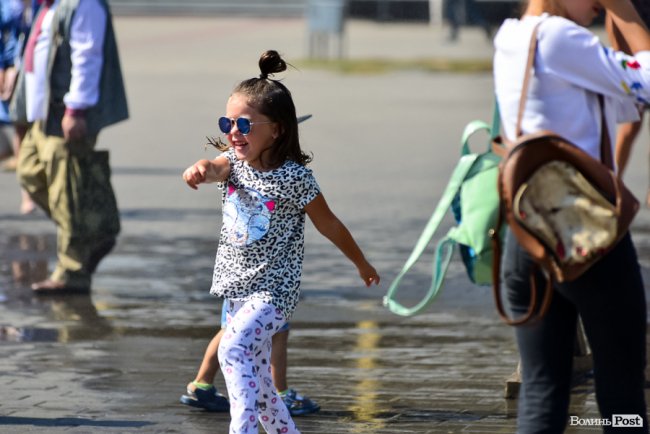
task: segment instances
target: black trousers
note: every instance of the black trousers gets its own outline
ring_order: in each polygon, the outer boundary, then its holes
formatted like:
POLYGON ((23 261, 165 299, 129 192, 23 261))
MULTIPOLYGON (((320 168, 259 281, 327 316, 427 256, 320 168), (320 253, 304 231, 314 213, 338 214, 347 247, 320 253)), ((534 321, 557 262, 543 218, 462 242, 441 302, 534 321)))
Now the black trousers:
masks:
MULTIPOLYGON (((520 393, 518 412, 518 434, 563 432, 569 420, 568 412, 572 372, 572 367, 578 315, 581 317, 593 354, 596 397, 602 419, 610 419, 616 414, 639 415, 643 420, 643 428, 637 429, 623 428, 622 433, 648 432, 645 399, 646 332, 647 326, 645 292, 635 249, 628 233, 612 251, 577 280, 556 286, 549 312, 540 322, 515 328, 522 366, 522 387, 520 393)), ((503 257, 503 280, 512 315, 519 316, 526 312, 530 300, 530 270, 533 263, 512 234, 508 232, 503 257)), ((604 433, 619 432, 619 428, 603 426, 604 433)), ((544 278, 540 272, 537 276, 539 289, 544 287, 544 278)))

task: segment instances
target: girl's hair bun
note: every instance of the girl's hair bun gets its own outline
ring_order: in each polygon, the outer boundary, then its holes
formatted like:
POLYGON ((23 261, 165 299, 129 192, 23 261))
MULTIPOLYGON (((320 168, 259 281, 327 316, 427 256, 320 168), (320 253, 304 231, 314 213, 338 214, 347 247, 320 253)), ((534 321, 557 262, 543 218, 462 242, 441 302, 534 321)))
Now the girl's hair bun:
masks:
POLYGON ((262 53, 259 62, 259 66, 261 73, 259 77, 262 79, 267 79, 271 75, 287 70, 287 64, 281 57, 277 51, 273 50, 269 50, 262 53))

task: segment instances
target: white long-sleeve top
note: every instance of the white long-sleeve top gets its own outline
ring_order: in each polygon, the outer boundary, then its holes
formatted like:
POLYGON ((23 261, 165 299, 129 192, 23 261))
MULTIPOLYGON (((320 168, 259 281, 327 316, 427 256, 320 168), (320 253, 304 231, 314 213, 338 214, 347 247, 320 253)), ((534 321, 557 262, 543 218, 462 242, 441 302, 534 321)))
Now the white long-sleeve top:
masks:
POLYGON ((550 130, 564 137, 587 152, 595 158, 600 159, 601 117, 597 94, 605 96, 605 111, 612 147, 615 142, 616 123, 637 120, 639 115, 635 104, 650 102, 650 51, 641 52, 632 57, 603 46, 597 37, 587 29, 567 19, 546 15, 539 16, 526 16, 521 19, 509 19, 504 22, 495 38, 494 75, 496 95, 501 114, 503 133, 507 139, 514 141, 519 102, 533 28, 541 20, 538 32, 538 42, 525 112, 522 123, 522 133, 527 134, 542 130, 550 130))
MULTIPOLYGON (((107 15, 105 10, 97 0, 81 0, 72 19, 70 34, 70 40, 72 63, 72 76, 69 90, 64 97, 64 102, 67 108, 81 110, 95 105, 99 99, 99 85, 103 60, 103 48, 106 26, 107 15)), ((31 121, 44 120, 48 101, 45 101, 48 77, 47 71, 53 19, 59 1, 56 0, 44 18, 34 51, 34 71, 25 73, 27 119, 31 121)))

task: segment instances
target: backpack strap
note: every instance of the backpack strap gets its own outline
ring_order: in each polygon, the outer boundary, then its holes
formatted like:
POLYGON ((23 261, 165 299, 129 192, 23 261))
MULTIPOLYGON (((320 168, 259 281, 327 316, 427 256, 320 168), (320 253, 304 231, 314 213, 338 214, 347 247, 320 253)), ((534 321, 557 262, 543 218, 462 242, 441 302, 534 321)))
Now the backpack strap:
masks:
POLYGON ((465 129, 462 137, 461 158, 454 171, 436 208, 425 227, 412 252, 399 273, 392 283, 382 303, 392 312, 401 316, 412 316, 424 310, 433 300, 441 288, 453 253, 453 249, 456 242, 447 236, 438 242, 432 266, 432 279, 430 287, 423 299, 411 308, 404 306, 394 299, 403 278, 423 254, 460 189, 463 182, 478 158, 478 154, 471 154, 469 149, 468 142, 470 136, 481 129, 490 131, 490 127, 482 121, 472 121, 465 129))
MULTIPOLYGON (((545 293, 538 310, 537 285, 535 273, 542 268, 538 265, 534 265, 530 272, 531 296, 531 303, 526 313, 521 318, 515 319, 508 317, 503 306, 500 288, 501 244, 500 234, 503 221, 503 205, 500 204, 496 227, 491 232, 493 251, 493 293, 498 313, 504 322, 510 325, 520 325, 543 317, 550 307, 555 283, 551 275, 547 275, 545 293)), ((516 128, 516 137, 519 138, 523 134, 522 127, 523 117, 528 96, 528 91, 533 69, 538 40, 538 30, 543 21, 539 21, 535 26, 532 33, 528 51, 528 55, 519 104, 516 128)), ((604 96, 598 93, 598 98, 601 114, 601 131, 600 156, 601 162, 613 171, 614 167, 611 145, 605 114, 604 96)), ((499 195, 501 196, 501 184, 499 184, 499 195)), ((507 144, 509 149, 513 144, 507 144)))
POLYGON ((493 112, 492 124, 490 130, 491 136, 491 140, 488 144, 488 150, 494 151, 494 140, 500 136, 500 128, 501 124, 500 113, 500 109, 495 94, 495 99, 494 103, 493 112))
POLYGON ((533 29, 533 30, 529 46, 526 66, 519 104, 517 120, 515 132, 516 139, 522 135, 522 127, 523 117, 528 96, 528 91, 533 69, 536 50, 538 39, 537 37, 539 28, 543 21, 538 22, 533 29))
MULTIPOLYGON (((525 74, 520 97, 516 127, 515 133, 515 137, 518 138, 523 134, 522 127, 523 117, 528 96, 528 91, 533 69, 538 40, 537 36, 539 27, 542 23, 542 20, 534 26, 529 46, 525 74)), ((602 94, 598 94, 598 98, 601 114, 601 137, 600 156, 601 162, 607 166, 610 170, 614 171, 614 166, 611 145, 611 141, 609 135, 605 112, 604 97, 602 94)), ((505 142, 508 147, 512 147, 512 144, 505 142)))
POLYGON ((613 172, 615 171, 613 158, 612 153, 612 148, 606 118, 605 112, 604 97, 602 94, 598 94, 598 98, 601 114, 601 137, 600 156, 601 162, 613 172))
MULTIPOLYGON (((533 320, 542 318, 550 308, 554 287, 554 282, 551 276, 547 276, 544 297, 538 310, 537 283, 535 275, 540 268, 536 263, 530 270, 531 300, 528 310, 524 315, 516 319, 512 319, 506 314, 503 304, 500 286, 501 260, 502 252, 500 235, 504 219, 503 203, 500 203, 496 227, 489 232, 492 240, 493 254, 493 294, 498 313, 504 322, 510 325, 521 325, 533 320)), ((516 137, 519 138, 522 134, 522 122, 528 95, 528 90, 534 66, 534 62, 538 39, 538 30, 543 21, 539 21, 533 29, 529 46, 526 66, 519 104, 516 128, 516 137)), ((500 198, 502 195, 502 186, 499 181, 498 187, 500 198)))

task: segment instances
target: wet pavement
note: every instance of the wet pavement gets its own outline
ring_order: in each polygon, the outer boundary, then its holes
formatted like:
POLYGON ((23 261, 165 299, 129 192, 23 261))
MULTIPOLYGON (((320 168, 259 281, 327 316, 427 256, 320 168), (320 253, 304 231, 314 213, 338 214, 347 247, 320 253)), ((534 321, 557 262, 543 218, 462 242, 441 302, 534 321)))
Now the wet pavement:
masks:
MULTIPOLYGON (((55 240, 54 226, 39 213, 24 218, 18 214, 18 192, 13 173, 0 173, 0 433, 226 433, 229 416, 192 410, 177 403, 186 383, 194 377, 205 348, 218 326, 220 302, 208 294, 220 218, 218 190, 204 185, 196 192, 184 186, 179 175, 186 166, 213 153, 204 151, 204 136, 216 133, 216 120, 234 83, 256 73, 256 58, 263 49, 276 48, 290 60, 305 58, 305 29, 302 20, 128 18, 115 19, 133 119, 109 129, 100 137, 99 146, 111 149, 114 183, 122 215, 123 231, 114 252, 100 264, 90 296, 34 297, 28 283, 44 276, 53 265, 55 240)), ((308 224, 302 300, 293 320, 289 348, 289 384, 322 405, 319 413, 295 419, 302 433, 514 433, 517 401, 503 399, 505 381, 516 368, 517 354, 511 329, 498 321, 489 289, 470 285, 458 260, 453 261, 443 293, 426 314, 406 319, 393 316, 381 306, 381 297, 405 260, 439 197, 458 156, 458 142, 463 126, 472 119, 489 118, 492 105, 490 74, 427 74, 418 70, 354 76, 301 68, 283 75, 300 112, 315 115, 300 128, 303 147, 314 154, 313 170, 332 208, 344 221, 384 279, 380 288, 364 288, 347 260, 308 224)), ((479 32, 463 31, 459 45, 445 45, 443 31, 425 26, 353 22, 348 24, 347 51, 351 57, 411 58, 445 56, 489 59, 491 48, 479 32)), ((571 413, 584 418, 598 417, 592 383, 588 377, 573 389, 571 413)), ((639 198, 645 195, 648 173, 646 147, 636 148, 626 179, 639 198)), ((650 214, 643 208, 633 230, 646 279, 650 268, 650 214)), ((414 301, 428 284, 428 256, 405 282, 404 302, 414 301)), ((600 431, 570 428, 569 433, 600 431)), ((218 375, 216 385, 223 389, 223 379, 218 375)), ((650 142, 646 130, 640 143, 650 142)), ((440 230, 445 234, 451 219, 440 230)))

